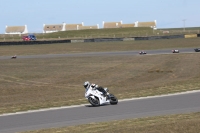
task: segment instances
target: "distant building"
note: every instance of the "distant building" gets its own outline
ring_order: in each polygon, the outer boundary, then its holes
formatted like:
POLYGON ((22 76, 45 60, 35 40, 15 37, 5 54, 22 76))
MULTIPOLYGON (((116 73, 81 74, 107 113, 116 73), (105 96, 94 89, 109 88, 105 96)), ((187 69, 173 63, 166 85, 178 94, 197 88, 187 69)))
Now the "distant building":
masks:
POLYGON ((99 25, 97 24, 98 25, 88 26, 78 26, 78 30, 93 29, 99 29, 99 25))
POLYGON ((104 22, 103 20, 103 28, 121 28, 122 22, 123 21, 117 22, 104 22))
POLYGON ((157 28, 157 24, 155 19, 154 21, 144 22, 137 22, 139 21, 135 22, 135 27, 150 27, 156 29, 157 28))
POLYGON ((5 33, 6 34, 27 34, 28 32, 27 25, 23 26, 6 26, 5 33))
POLYGON ((79 24, 65 24, 65 30, 67 31, 74 30, 78 30, 79 26, 84 26, 84 23, 83 22, 79 24))
POLYGON ((122 28, 135 27, 135 23, 131 23, 133 24, 121 24, 121 28, 122 28))
POLYGON ((104 22, 103 20, 103 28, 124 28, 131 27, 135 27, 135 23, 123 24, 123 22, 122 21, 118 22, 104 22))
POLYGON ((84 26, 84 23, 83 22, 79 24, 68 24, 64 23, 62 24, 47 24, 49 25, 43 24, 43 33, 49 33, 61 31, 69 31, 73 30, 86 29, 95 29, 96 27, 96 29, 99 27, 95 26, 84 26))
POLYGON ((62 24, 53 24, 49 25, 43 24, 43 33, 50 33, 55 32, 62 31, 66 30, 64 28, 64 25, 62 24))

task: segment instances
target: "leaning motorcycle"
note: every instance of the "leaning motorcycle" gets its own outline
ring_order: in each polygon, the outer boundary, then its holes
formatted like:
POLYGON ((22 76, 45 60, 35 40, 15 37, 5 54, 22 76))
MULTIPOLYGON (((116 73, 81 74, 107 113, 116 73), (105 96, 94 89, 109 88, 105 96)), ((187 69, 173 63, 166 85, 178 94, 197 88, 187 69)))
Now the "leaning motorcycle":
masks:
POLYGON ((118 103, 118 99, 112 94, 108 93, 108 89, 106 88, 103 89, 107 92, 107 94, 105 97, 102 92, 101 92, 96 89, 90 89, 86 90, 85 97, 92 106, 98 106, 107 104, 116 105, 118 103))

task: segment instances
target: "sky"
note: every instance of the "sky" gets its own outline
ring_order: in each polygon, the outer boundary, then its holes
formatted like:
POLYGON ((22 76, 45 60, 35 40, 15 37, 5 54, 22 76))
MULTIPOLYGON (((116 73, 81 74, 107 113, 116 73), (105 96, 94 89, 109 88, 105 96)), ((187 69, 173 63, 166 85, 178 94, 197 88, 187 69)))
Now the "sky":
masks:
POLYGON ((157 28, 174 28, 187 27, 200 27, 200 0, 0 0, 0 34, 5 34, 5 26, 22 26, 27 25, 29 33, 38 33, 42 32, 43 24, 61 24, 64 22, 67 24, 75 24, 83 22, 85 26, 99 24, 100 28, 102 28, 102 22, 117 22, 122 21, 124 24, 133 23, 137 21, 141 22, 152 21, 157 20, 157 28))

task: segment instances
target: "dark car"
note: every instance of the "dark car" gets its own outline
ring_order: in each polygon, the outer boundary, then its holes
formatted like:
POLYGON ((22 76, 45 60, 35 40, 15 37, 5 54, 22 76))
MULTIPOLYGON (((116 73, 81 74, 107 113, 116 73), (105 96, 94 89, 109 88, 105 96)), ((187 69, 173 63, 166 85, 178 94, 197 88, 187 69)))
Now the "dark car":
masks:
POLYGON ((36 36, 32 34, 30 34, 27 36, 31 39, 29 40, 36 40, 36 36))
POLYGON ((195 48, 194 51, 196 52, 200 52, 200 48, 195 48))

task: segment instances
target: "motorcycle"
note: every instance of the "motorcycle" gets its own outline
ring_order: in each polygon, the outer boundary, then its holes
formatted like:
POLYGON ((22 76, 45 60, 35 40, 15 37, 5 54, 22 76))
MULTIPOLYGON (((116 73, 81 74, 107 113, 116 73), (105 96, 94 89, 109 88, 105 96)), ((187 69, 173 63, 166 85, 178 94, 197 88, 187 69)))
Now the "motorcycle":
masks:
POLYGON ((116 105, 118 103, 118 99, 112 94, 108 93, 108 90, 109 89, 105 88, 104 89, 107 93, 105 96, 104 96, 102 92, 101 92, 96 89, 88 88, 90 89, 86 90, 85 97, 92 106, 98 106, 107 104, 116 105))
POLYGON ((140 51, 139 53, 140 55, 147 54, 145 51, 140 51))
POLYGON ((12 59, 16 59, 18 57, 15 55, 10 58, 12 59))
POLYGON ((176 50, 172 50, 172 53, 179 53, 179 50, 175 49, 176 50))

